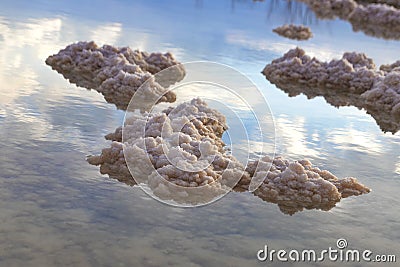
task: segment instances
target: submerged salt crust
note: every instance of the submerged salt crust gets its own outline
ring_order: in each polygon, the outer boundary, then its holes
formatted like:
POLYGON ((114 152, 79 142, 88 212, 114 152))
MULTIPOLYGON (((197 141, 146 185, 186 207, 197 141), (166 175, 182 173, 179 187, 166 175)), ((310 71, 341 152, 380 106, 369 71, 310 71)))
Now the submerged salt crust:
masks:
POLYGON ((291 39, 298 40, 306 40, 310 39, 313 35, 310 28, 302 25, 285 24, 281 26, 274 29, 272 30, 281 36, 291 39))
POLYGON ((309 99, 318 96, 323 96, 327 102, 336 107, 343 106, 354 106, 361 109, 365 109, 376 121, 382 131, 396 133, 400 128, 400 61, 390 64, 381 66, 377 69, 372 59, 368 58, 365 54, 353 52, 351 53, 345 53, 341 59, 335 59, 328 62, 323 62, 315 58, 308 56, 304 50, 298 48, 289 50, 283 57, 274 60, 264 68, 263 73, 269 81, 287 93, 291 96, 295 96, 301 94, 305 94, 309 99))
MULTIPOLYGON (((110 148, 105 148, 100 155, 88 157, 89 164, 100 165, 100 172, 129 185, 144 184, 149 191, 159 199, 185 206, 202 205, 216 199, 232 190, 240 192, 250 190, 253 178, 259 182, 258 187, 251 192, 263 200, 277 204, 284 213, 291 214, 304 209, 318 209, 327 210, 333 207, 341 198, 368 193, 369 189, 361 184, 354 178, 339 179, 330 173, 314 167, 306 160, 290 162, 280 157, 275 158, 267 157, 252 160, 245 165, 228 152, 221 137, 228 128, 225 116, 215 109, 209 107, 205 101, 199 98, 194 99, 164 109, 160 111, 150 112, 146 109, 141 112, 132 112, 126 119, 124 125, 105 137, 112 141, 110 148)), ((112 60, 102 60, 107 67, 98 69, 98 61, 93 59, 92 50, 87 57, 72 51, 75 63, 80 67, 71 67, 71 59, 67 59, 65 77, 69 77, 73 82, 90 87, 92 72, 97 73, 96 77, 106 69, 113 69, 112 60), (84 68, 88 72, 85 79, 78 75, 77 68, 84 68)), ((146 83, 153 84, 158 78, 150 76, 150 80, 135 89, 133 105, 129 111, 136 111, 141 102, 153 88, 146 83)), ((175 76, 161 75, 163 87, 177 81, 175 76)), ((110 98, 115 102, 121 103, 126 101, 125 97, 110 91, 110 98)), ((82 45, 95 45, 90 43, 78 43, 67 48, 81 50, 82 45)), ((158 94, 158 98, 152 98, 153 105, 159 104, 165 95, 158 94)), ((118 58, 115 48, 106 45, 102 53, 109 50, 118 58)), ((137 62, 134 70, 141 74, 145 68, 137 68, 142 62, 137 62)), ((167 66, 158 62, 151 69, 155 70, 167 66)), ((123 90, 121 86, 118 82, 114 91, 123 90)), ((165 89, 164 94, 174 94, 171 90, 165 89)), ((63 66, 57 58, 57 68, 63 66)), ((201 77, 201 72, 196 72, 196 78, 201 77)), ((180 73, 180 67, 172 73, 180 73)), ((395 68, 395 66, 386 66, 386 68, 395 68)), ((130 75, 136 75, 135 71, 130 75)), ((51 65, 52 59, 48 60, 51 65)))
POLYGON ((398 2, 390 0, 366 1, 344 0, 296 0, 298 1, 306 3, 316 14, 320 19, 333 19, 338 17, 351 23, 354 31, 361 31, 368 35, 380 38, 389 39, 400 39, 400 11, 398 2))

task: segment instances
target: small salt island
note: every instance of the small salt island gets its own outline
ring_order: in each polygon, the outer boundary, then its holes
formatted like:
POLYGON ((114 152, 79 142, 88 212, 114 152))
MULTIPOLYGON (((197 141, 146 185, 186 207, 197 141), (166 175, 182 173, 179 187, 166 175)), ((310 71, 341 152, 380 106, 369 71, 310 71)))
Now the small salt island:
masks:
POLYGON ((310 28, 302 25, 286 24, 284 25, 273 29, 273 32, 277 33, 279 35, 290 39, 302 41, 300 40, 306 40, 311 39, 313 35, 310 28))
POLYGON ((106 45, 101 47, 91 40, 90 42, 80 42, 74 43, 61 50, 56 54, 49 56, 46 60, 46 64, 50 66, 64 77, 77 86, 95 90, 102 94, 107 102, 115 104, 120 109, 126 109, 131 99, 139 87, 147 81, 148 89, 144 98, 150 102, 154 99, 158 99, 159 102, 174 102, 176 97, 174 93, 166 90, 168 86, 184 78, 185 72, 180 66, 171 53, 149 53, 137 50, 132 50, 128 47, 117 47, 106 45), (152 79, 154 73, 155 74, 172 66, 176 66, 168 74, 168 78, 162 77, 156 80, 152 79))
POLYGON ((305 3, 316 15, 319 19, 333 19, 338 18, 350 22, 354 31, 362 31, 367 35, 390 40, 400 40, 400 16, 399 1, 395 0, 343 0, 296 0, 305 3))
POLYGON ((364 109, 373 117, 384 132, 392 132, 393 134, 399 131, 400 127, 400 61, 397 61, 392 64, 382 65, 378 70, 372 59, 368 57, 363 53, 351 52, 344 53, 341 59, 336 59, 326 62, 308 56, 304 50, 300 48, 296 48, 290 50, 280 58, 274 60, 266 66, 262 72, 270 82, 289 94, 289 96, 295 96, 300 94, 304 94, 309 98, 313 98, 317 96, 323 96, 327 102, 336 107, 343 106, 354 106, 360 109, 364 109))

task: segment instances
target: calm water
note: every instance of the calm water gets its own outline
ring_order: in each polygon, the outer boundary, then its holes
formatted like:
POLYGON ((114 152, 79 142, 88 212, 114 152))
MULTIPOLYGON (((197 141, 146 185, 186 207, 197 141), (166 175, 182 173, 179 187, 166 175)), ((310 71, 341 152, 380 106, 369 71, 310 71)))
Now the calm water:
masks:
POLYGON ((145 1, 50 1, 2 1, 0 5, 0 230, 0 266, 267 266, 256 259, 256 252, 266 244, 273 249, 325 249, 336 244, 337 238, 346 238, 351 248, 369 249, 378 254, 400 254, 399 190, 400 186, 400 135, 383 134, 373 119, 363 111, 350 107, 337 109, 328 105, 321 97, 309 101, 303 96, 290 98, 266 80, 260 72, 267 63, 296 45, 323 59, 338 57, 345 51, 363 51, 379 64, 393 62, 400 58, 399 42, 375 39, 360 33, 353 33, 349 24, 342 21, 319 21, 300 4, 289 12, 285 0, 260 2, 242 1, 145 1), (151 199, 138 188, 126 186, 99 174, 98 168, 87 164, 85 155, 96 154, 109 144, 102 138, 121 124, 124 114, 105 102, 100 94, 71 85, 44 63, 45 57, 78 40, 93 40, 97 42, 142 49, 148 51, 172 51, 180 61, 209 60, 230 65, 248 75, 266 95, 275 117, 277 141, 277 153, 294 160, 308 157, 317 166, 330 170, 339 177, 354 176, 374 190, 370 194, 344 200, 329 212, 307 211, 288 216, 281 213, 276 205, 264 202, 248 193, 231 193, 216 203, 200 208, 186 209, 170 207, 151 199), (287 22, 304 23, 312 27, 315 37, 304 43, 286 40, 271 32, 272 28, 287 22))

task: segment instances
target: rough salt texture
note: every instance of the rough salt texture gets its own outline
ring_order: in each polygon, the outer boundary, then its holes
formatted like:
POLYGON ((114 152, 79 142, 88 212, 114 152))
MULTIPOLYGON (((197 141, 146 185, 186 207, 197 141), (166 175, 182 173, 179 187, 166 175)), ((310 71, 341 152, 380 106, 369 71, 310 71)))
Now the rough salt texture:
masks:
POLYGON ((174 102, 176 98, 174 93, 165 89, 170 85, 182 79, 185 74, 183 67, 178 63, 170 53, 152 53, 150 54, 136 50, 132 50, 128 47, 119 48, 108 45, 100 47, 93 42, 79 42, 70 45, 60 51, 56 54, 48 57, 45 62, 62 75, 72 83, 88 89, 93 89, 103 94, 107 102, 114 103, 119 109, 126 109, 132 97, 139 87, 147 81, 144 95, 149 101, 164 102, 174 102), (168 70, 168 75, 160 75, 157 80, 152 78, 155 73, 173 66, 175 67, 168 70))
POLYGON ((109 175, 112 178, 129 185, 135 185, 136 181, 132 177, 126 164, 125 159, 123 153, 122 143, 118 142, 112 142, 110 148, 104 148, 99 156, 91 156, 87 159, 90 164, 95 165, 100 165, 100 173, 109 175))
POLYGON ((201 99, 195 99, 190 102, 181 104, 174 108, 168 108, 160 113, 150 114, 148 118, 141 115, 131 117, 126 120, 126 124, 105 137, 113 141, 110 148, 104 149, 101 155, 88 158, 89 163, 100 166, 101 172, 128 184, 133 186, 137 181, 146 183, 151 189, 154 194, 162 199, 185 203, 196 204, 206 202, 226 192, 232 188, 236 191, 246 191, 253 176, 257 179, 265 179, 263 184, 253 193, 266 201, 278 204, 282 212, 289 214, 305 209, 315 209, 330 210, 341 198, 369 192, 369 189, 357 182, 355 178, 339 179, 327 171, 323 171, 312 166, 310 162, 305 160, 290 163, 282 158, 271 160, 267 157, 260 160, 251 162, 246 168, 232 156, 226 154, 221 137, 227 128, 225 118, 221 113, 208 107, 201 99), (130 168, 139 176, 134 179, 129 172, 126 161, 130 162, 130 168), (191 192, 190 188, 201 188, 205 190, 195 193, 191 192), (125 156, 122 150, 125 145, 125 156))
POLYGON ((380 38, 389 39, 400 39, 400 17, 399 2, 390 0, 372 1, 372 4, 359 3, 353 0, 297 0, 305 3, 316 13, 317 17, 324 19, 333 19, 338 17, 351 23, 354 31, 361 31, 368 35, 380 38), (377 4, 374 2, 380 2, 377 4))
POLYGON ((244 166, 232 156, 225 154, 224 145, 221 139, 223 133, 227 128, 224 116, 217 111, 209 108, 205 102, 199 99, 194 99, 190 102, 181 104, 174 108, 168 108, 160 113, 148 114, 148 117, 140 115, 127 118, 124 128, 118 128, 114 133, 107 135, 107 139, 114 140, 110 148, 104 149, 101 155, 88 158, 89 163, 101 166, 102 173, 109 173, 111 177, 116 178, 121 181, 120 177, 115 177, 115 170, 121 169, 122 173, 126 174, 127 164, 134 169, 135 179, 128 175, 127 179, 131 185, 138 181, 147 183, 155 194, 163 199, 171 199, 175 201, 185 200, 193 204, 205 197, 204 193, 200 195, 195 195, 193 199, 187 198, 189 192, 185 192, 184 188, 201 187, 205 185, 210 198, 228 191, 241 179, 249 180, 248 173, 244 171, 244 166), (123 151, 125 145, 125 160, 123 151), (174 188, 171 184, 179 186, 174 188))
POLYGON ((378 77, 375 81, 374 86, 369 90, 362 94, 361 97, 363 101, 363 106, 377 121, 377 117, 379 117, 380 125, 384 131, 388 131, 393 133, 397 132, 400 128, 400 67, 388 73, 383 77, 378 77))
POLYGON ((366 6, 359 5, 351 14, 348 19, 352 25, 354 31, 362 31, 367 34, 373 36, 380 37, 386 39, 400 39, 400 10, 392 6, 377 4, 371 4, 366 6))
POLYGON ((400 60, 397 61, 391 64, 385 64, 380 66, 380 70, 384 71, 385 72, 390 72, 397 69, 398 72, 400 69, 400 60))
POLYGON ((350 15, 357 6, 356 2, 352 0, 298 0, 298 1, 306 3, 316 14, 319 18, 326 19, 333 19, 337 17, 345 19, 350 15))
POLYGON ((300 84, 305 84, 311 87, 321 87, 330 88, 336 91, 340 91, 352 93, 361 93, 371 88, 376 72, 375 65, 372 60, 368 58, 362 53, 345 53, 341 59, 328 62, 323 62, 309 56, 300 48, 290 50, 282 57, 274 60, 264 68, 263 73, 269 81, 275 84, 280 84, 286 82, 296 82, 300 84))
POLYGON ((400 8, 400 1, 398 0, 357 0, 356 2, 360 3, 361 4, 375 4, 373 3, 380 4, 384 4, 396 7, 396 8, 400 8))
POLYGON ((298 40, 306 40, 310 39, 313 35, 310 28, 302 25, 295 25, 291 24, 287 25, 288 24, 281 26, 274 29, 273 30, 273 31, 281 36, 291 39, 298 40))
POLYGON ((278 204, 279 208, 283 213, 291 215, 299 211, 306 209, 313 209, 330 210, 338 202, 343 198, 351 196, 356 196, 370 192, 370 189, 359 183, 356 179, 351 177, 342 179, 339 179, 328 171, 315 167, 307 160, 291 162, 280 157, 273 159, 265 157, 260 160, 253 162, 248 165, 247 170, 251 175, 258 179, 265 179, 261 185, 254 193, 257 196, 266 201, 278 204))
POLYGON ((354 106, 360 109, 364 109, 372 116, 383 131, 395 133, 400 129, 400 60, 390 65, 382 65, 378 71, 372 60, 361 53, 345 53, 341 60, 333 60, 329 62, 322 62, 317 59, 307 56, 304 50, 297 48, 289 51, 282 57, 273 61, 264 68, 263 73, 269 81, 287 93, 291 96, 296 96, 300 94, 304 94, 309 98, 313 98, 317 96, 323 96, 327 102, 336 107, 343 106, 354 106))

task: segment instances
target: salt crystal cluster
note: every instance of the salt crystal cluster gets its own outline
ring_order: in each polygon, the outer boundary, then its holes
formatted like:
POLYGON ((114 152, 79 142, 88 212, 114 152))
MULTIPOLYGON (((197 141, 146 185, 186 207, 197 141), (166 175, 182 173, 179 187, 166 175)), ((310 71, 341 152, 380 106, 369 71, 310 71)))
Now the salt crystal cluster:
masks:
POLYGON ((394 70, 400 71, 400 60, 397 61, 391 64, 385 64, 381 65, 379 69, 385 72, 390 72, 394 70))
POLYGON ((392 6, 398 8, 400 8, 400 1, 398 0, 357 0, 355 1, 361 4, 372 4, 376 3, 379 4, 384 4, 392 6))
POLYGON ((317 17, 324 19, 333 19, 338 17, 351 23, 354 31, 362 31, 368 35, 380 38, 391 39, 400 39, 400 17, 399 2, 395 0, 388 0, 368 1, 373 4, 365 4, 366 1, 344 0, 297 0, 305 3, 316 13, 317 17))
POLYGON ((283 57, 274 60, 264 68, 263 73, 269 81, 287 93, 291 96, 295 96, 300 94, 304 94, 309 98, 313 98, 317 96, 323 96, 327 102, 336 107, 343 106, 355 106, 361 109, 365 109, 373 117, 384 132, 389 132, 396 133, 400 128, 400 62, 398 61, 389 65, 382 65, 378 71, 373 61, 365 55, 361 53, 345 53, 341 59, 328 62, 323 62, 317 59, 307 56, 304 50, 297 48, 288 51, 283 57))
POLYGON ((126 183, 132 185, 139 181, 145 182, 151 189, 154 194, 162 199, 173 200, 179 203, 189 203, 194 204, 203 203, 225 193, 232 188, 236 191, 246 191, 252 177, 265 182, 253 193, 265 201, 276 203, 284 213, 291 214, 304 209, 315 209, 330 210, 341 198, 368 193, 369 189, 361 184, 354 178, 339 179, 329 172, 312 166, 310 162, 306 160, 291 163, 279 157, 272 160, 267 157, 251 162, 245 170, 242 164, 231 156, 226 155, 221 137, 226 128, 225 117, 217 111, 207 107, 206 103, 199 99, 195 99, 188 103, 182 103, 175 108, 169 108, 158 114, 152 114, 147 120, 140 116, 128 118, 123 128, 119 128, 113 133, 105 137, 113 141, 111 147, 103 150, 101 155, 89 157, 89 163, 101 166, 101 172, 126 183), (141 178, 132 179, 125 161, 131 162, 130 167, 136 168, 133 172, 141 178), (203 190, 193 194, 189 189, 203 186, 203 190), (163 126, 168 132, 163 135, 163 126), (125 145, 125 158, 123 151, 125 145))
POLYGON ((258 179, 264 179, 263 184, 253 193, 257 196, 266 201, 278 204, 279 208, 283 213, 291 215, 304 209, 314 209, 329 210, 335 206, 342 198, 364 194, 370 192, 370 189, 359 183, 356 179, 351 177, 342 179, 339 179, 328 171, 315 167, 307 160, 303 160, 291 162, 280 157, 273 158, 265 157, 261 159, 253 162, 248 165, 247 170, 251 175, 258 179))
POLYGON ((372 60, 368 58, 362 53, 345 53, 341 59, 328 62, 323 62, 315 58, 312 58, 306 54, 304 50, 297 47, 288 51, 283 57, 274 60, 264 68, 263 73, 269 81, 275 84, 280 84, 286 82, 294 82, 307 85, 311 87, 322 87, 329 88, 336 91, 340 91, 352 93, 361 93, 371 88, 376 72, 375 65, 372 60))
POLYGON ((351 14, 348 19, 352 25, 354 31, 362 31, 368 35, 379 37, 386 39, 400 39, 400 9, 391 6, 379 4, 371 4, 366 6, 361 5, 357 6, 351 14))
POLYGON ((361 95, 361 99, 363 100, 363 107, 376 119, 378 116, 382 129, 390 132, 395 133, 400 129, 400 68, 397 68, 381 77, 377 77, 372 88, 361 95))
POLYGON ((208 107, 206 103, 198 98, 191 101, 183 103, 174 108, 169 108, 159 113, 139 115, 127 118, 124 127, 116 129, 115 133, 106 136, 113 141, 111 147, 103 150, 101 155, 89 157, 89 163, 101 166, 101 172, 115 176, 115 170, 122 169, 121 173, 127 174, 128 165, 134 176, 134 180, 129 174, 126 180, 131 184, 143 182, 149 186, 154 194, 163 199, 194 204, 199 201, 206 203, 213 198, 230 191, 240 179, 249 181, 249 175, 244 170, 244 166, 232 156, 225 153, 224 144, 221 139, 223 132, 227 129, 225 117, 217 111, 208 107), (202 187, 201 194, 189 189, 202 187))
MULTIPOLYGON (((205 204, 222 196, 232 190, 240 192, 248 190, 252 177, 265 182, 253 193, 266 201, 278 204, 282 211, 288 214, 311 208, 327 210, 333 207, 341 198, 368 193, 369 189, 357 182, 355 178, 338 179, 330 173, 314 167, 306 160, 290 163, 282 158, 270 159, 266 157, 249 163, 246 167, 226 151, 221 135, 227 130, 226 117, 216 110, 209 107, 203 100, 198 98, 158 112, 133 112, 137 107, 129 107, 124 125, 105 137, 112 141, 110 147, 103 149, 101 155, 88 157, 88 163, 100 166, 100 172, 129 185, 142 184, 160 199, 183 205, 194 205, 205 204)), ((185 74, 183 67, 169 54, 147 53, 109 46, 98 47, 94 42, 80 42, 69 46, 47 59, 47 63, 73 83, 102 93, 107 101, 115 103, 119 108, 127 109, 133 95, 136 100, 130 104, 140 105, 148 100, 154 105, 160 102, 175 102, 175 95, 165 88, 182 79, 185 74), (161 75, 152 75, 164 69, 161 75)), ((294 81, 300 80, 305 84, 322 84, 312 75, 321 75, 323 84, 327 87, 349 86, 348 92, 363 92, 371 86, 370 76, 374 75, 374 63, 363 55, 348 53, 342 60, 331 63, 324 63, 308 58, 302 50, 296 50, 289 53, 285 59, 274 61, 273 65, 283 69, 267 68, 267 72, 278 82, 284 77, 290 77, 294 81), (312 67, 312 73, 306 69, 312 67), (308 67, 301 69, 302 64, 308 67)), ((376 86, 387 92, 381 95, 377 92, 369 94, 369 99, 398 107, 397 100, 387 99, 388 92, 399 82, 396 75, 381 76, 376 86)), ((399 63, 383 66, 381 73, 397 73, 399 63)))
POLYGON ((209 108, 205 102, 199 99, 194 99, 190 102, 183 103, 174 108, 168 108, 160 113, 148 114, 147 118, 142 115, 129 117, 123 127, 119 127, 114 133, 108 134, 106 138, 113 141, 110 148, 103 149, 101 155, 88 157, 89 164, 100 165, 100 172, 130 185, 141 183, 146 184, 156 196, 164 200, 172 200, 181 204, 194 204, 205 203, 232 190, 240 192, 247 191, 252 177, 265 182, 253 193, 265 201, 278 204, 282 212, 290 214, 306 209, 317 209, 328 210, 334 207, 340 198, 368 193, 369 189, 361 184, 354 178, 339 179, 329 172, 315 167, 308 161, 290 162, 280 157, 271 160, 267 157, 249 163, 245 170, 243 165, 233 157, 225 153, 224 145, 221 139, 222 135, 227 128, 225 117, 217 111, 209 108), (135 179, 131 176, 129 169, 134 173, 135 179))
POLYGON ((146 86, 146 99, 150 102, 174 102, 176 97, 173 92, 165 89, 170 85, 182 79, 185 74, 183 67, 178 63, 170 53, 152 53, 150 54, 136 50, 132 50, 128 47, 119 48, 108 45, 100 47, 93 42, 80 42, 72 44, 61 50, 57 54, 50 56, 46 59, 46 63, 62 75, 72 83, 88 89, 93 89, 103 94, 107 102, 114 103, 119 109, 126 109, 134 93, 147 81, 146 86), (175 66, 165 75, 160 76, 156 81, 153 74, 170 67, 175 66))
POLYGON ((328 19, 332 19, 336 17, 341 17, 339 18, 345 19, 349 16, 356 7, 358 3, 353 0, 298 0, 298 1, 306 3, 316 14, 319 18, 328 19))
POLYGON ((288 24, 290 25, 285 24, 285 25, 278 27, 272 30, 281 36, 291 39, 298 40, 307 40, 311 38, 313 36, 310 28, 302 25, 298 25, 288 24))
POLYGON ((124 183, 132 186, 137 184, 135 180, 132 177, 126 163, 123 153, 123 148, 121 142, 113 141, 109 148, 104 148, 99 156, 91 156, 87 159, 90 164, 95 165, 100 165, 100 174, 106 174, 110 177, 124 183))

